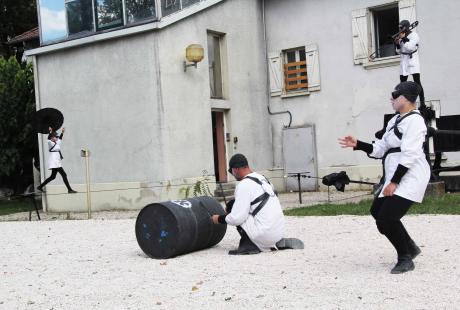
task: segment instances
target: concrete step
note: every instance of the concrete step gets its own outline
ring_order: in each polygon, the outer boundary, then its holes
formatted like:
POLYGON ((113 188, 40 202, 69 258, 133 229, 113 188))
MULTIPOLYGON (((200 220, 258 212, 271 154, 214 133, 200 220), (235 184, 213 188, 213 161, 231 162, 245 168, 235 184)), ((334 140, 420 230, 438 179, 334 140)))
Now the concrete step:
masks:
POLYGON ((222 192, 218 187, 214 192, 214 196, 219 197, 221 197, 225 195, 226 197, 229 196, 234 195, 234 189, 224 189, 222 192))
POLYGON ((216 188, 220 188, 222 185, 222 187, 224 190, 229 189, 235 189, 236 185, 235 183, 231 182, 226 182, 224 183, 218 183, 216 184, 216 188))
MULTIPOLYGON (((233 194, 232 196, 226 196, 225 198, 226 202, 228 202, 233 199, 234 199, 234 198, 233 194)), ((218 196, 214 197, 217 201, 222 202, 224 202, 224 198, 222 197, 216 197, 218 196)))

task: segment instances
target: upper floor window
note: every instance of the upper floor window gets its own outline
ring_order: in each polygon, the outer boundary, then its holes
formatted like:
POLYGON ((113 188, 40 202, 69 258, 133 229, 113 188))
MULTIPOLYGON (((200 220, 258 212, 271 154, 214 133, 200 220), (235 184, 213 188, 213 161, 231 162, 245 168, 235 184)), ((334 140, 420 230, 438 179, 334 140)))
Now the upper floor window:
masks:
POLYGON ((158 16, 166 16, 206 0, 39 0, 38 6, 40 26, 40 38, 42 44, 47 44, 78 36, 90 35, 103 30, 131 25, 137 23, 157 19, 158 16))
POLYGON ((361 64, 366 68, 399 64, 399 58, 395 56, 395 48, 391 39, 391 35, 397 33, 399 21, 403 20, 407 20, 411 23, 416 22, 416 0, 401 0, 397 1, 389 1, 388 3, 373 7, 358 9, 352 11, 352 34, 353 52, 354 64, 361 64))

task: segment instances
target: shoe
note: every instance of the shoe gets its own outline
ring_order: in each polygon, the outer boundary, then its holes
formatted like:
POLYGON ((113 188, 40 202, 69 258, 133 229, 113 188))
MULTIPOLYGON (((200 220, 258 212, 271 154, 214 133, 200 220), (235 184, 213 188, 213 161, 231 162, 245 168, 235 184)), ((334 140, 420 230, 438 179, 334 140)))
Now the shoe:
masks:
POLYGON ((72 189, 67 192, 70 194, 78 193, 78 192, 72 189))
POLYGON ((282 239, 276 243, 276 247, 280 250, 289 249, 304 249, 304 243, 300 240, 296 238, 284 238, 282 239))
POLYGON ((230 250, 228 253, 228 255, 249 255, 258 254, 262 251, 254 249, 250 250, 241 250, 237 249, 235 250, 230 250))
POLYGON ((41 192, 44 193, 47 191, 43 190, 44 189, 40 186, 39 185, 36 189, 41 192))
POLYGON ((394 268, 391 270, 391 274, 401 274, 406 272, 411 271, 415 269, 415 266, 411 258, 401 258, 403 259, 398 259, 398 261, 394 268))
POLYGON ((421 253, 421 249, 417 246, 413 240, 410 240, 408 243, 409 252, 412 259, 414 259, 421 253))

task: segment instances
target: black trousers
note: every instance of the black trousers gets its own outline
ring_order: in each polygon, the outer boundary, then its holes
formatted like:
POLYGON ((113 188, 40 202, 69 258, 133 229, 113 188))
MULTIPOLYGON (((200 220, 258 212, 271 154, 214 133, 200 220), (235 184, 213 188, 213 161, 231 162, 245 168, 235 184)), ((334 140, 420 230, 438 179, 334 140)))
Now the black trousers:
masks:
POLYGON ((413 203, 413 201, 404 198, 396 195, 380 198, 376 198, 373 203, 370 211, 373 217, 375 218, 377 227, 380 233, 386 236, 395 248, 399 258, 409 257, 409 244, 411 238, 400 220, 407 212, 413 203))
MULTIPOLYGON (((425 105, 425 99, 423 87, 420 80, 420 73, 415 73, 417 74, 412 74, 414 82, 418 84, 420 86, 421 90, 419 96, 421 105, 425 105)), ((408 80, 408 76, 406 76, 400 75, 400 81, 403 82, 407 81, 408 80)))
POLYGON ((260 251, 260 249, 251 241, 249 237, 245 231, 241 226, 237 226, 236 228, 241 238, 240 240, 238 249, 244 251, 260 251))
POLYGON ((39 186, 41 188, 45 186, 49 183, 56 178, 57 173, 59 173, 61 176, 69 192, 72 189, 68 181, 66 172, 64 170, 61 166, 60 168, 53 168, 51 169, 52 171, 51 175, 39 186))

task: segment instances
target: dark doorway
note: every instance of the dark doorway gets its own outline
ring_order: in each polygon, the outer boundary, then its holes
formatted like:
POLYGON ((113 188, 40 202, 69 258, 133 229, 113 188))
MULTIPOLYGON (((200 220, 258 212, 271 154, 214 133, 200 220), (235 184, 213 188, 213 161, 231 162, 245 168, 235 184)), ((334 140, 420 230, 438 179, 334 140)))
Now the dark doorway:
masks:
POLYGON ((214 159, 214 169, 217 182, 227 182, 226 156, 225 140, 224 119, 224 112, 213 111, 212 114, 213 143, 214 159))

